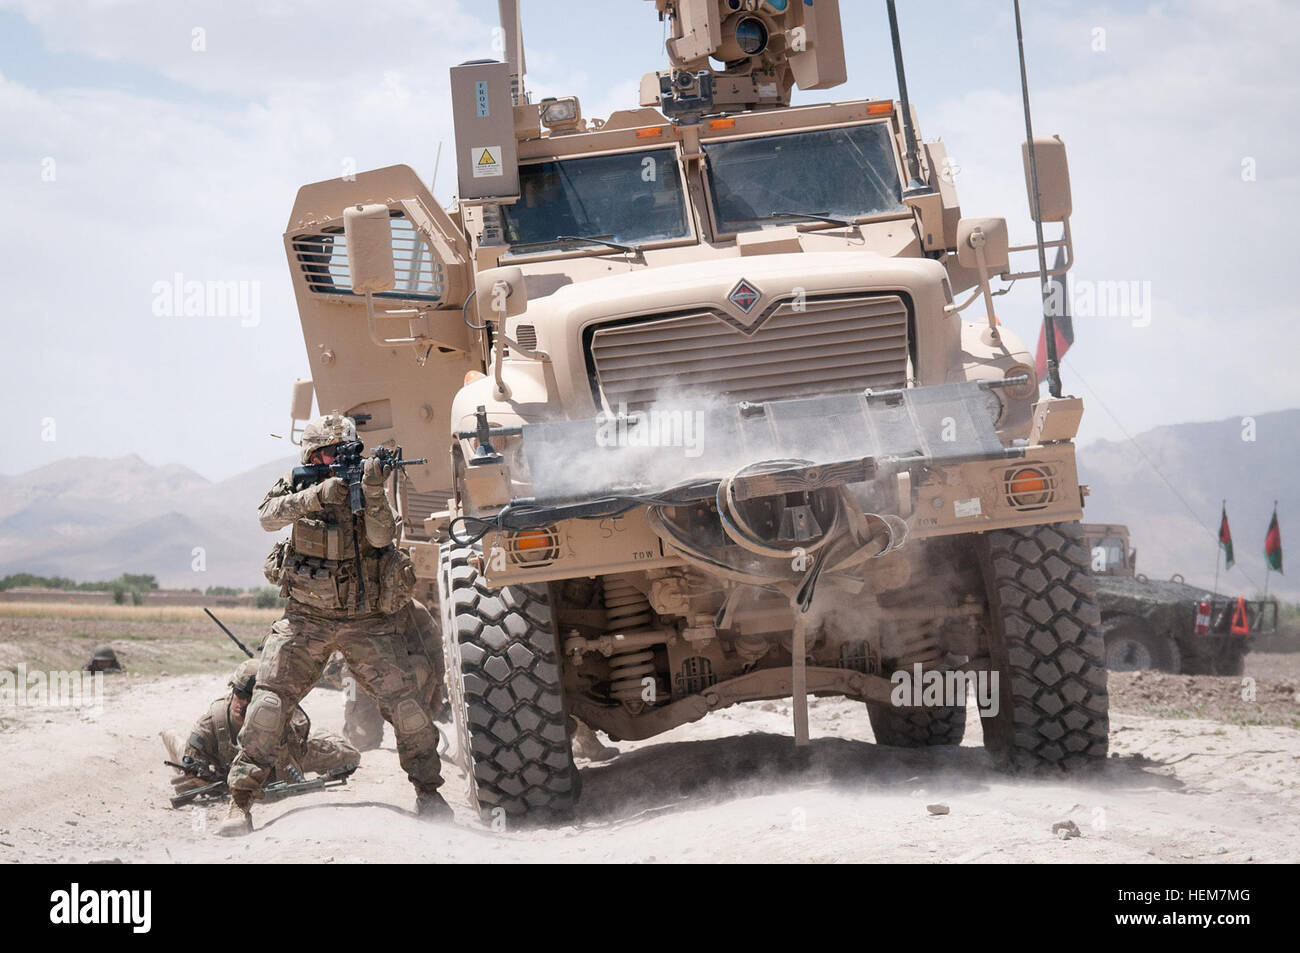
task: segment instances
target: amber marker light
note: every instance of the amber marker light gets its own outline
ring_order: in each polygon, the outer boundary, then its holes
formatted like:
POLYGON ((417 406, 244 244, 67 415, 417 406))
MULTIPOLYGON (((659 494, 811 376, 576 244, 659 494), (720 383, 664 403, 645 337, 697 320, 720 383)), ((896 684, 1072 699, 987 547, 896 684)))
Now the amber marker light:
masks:
POLYGON ((1010 484, 1011 492, 1018 496, 1045 492, 1047 488, 1046 479, 1041 472, 1032 468, 1026 468, 1018 471, 1013 477, 1010 484))

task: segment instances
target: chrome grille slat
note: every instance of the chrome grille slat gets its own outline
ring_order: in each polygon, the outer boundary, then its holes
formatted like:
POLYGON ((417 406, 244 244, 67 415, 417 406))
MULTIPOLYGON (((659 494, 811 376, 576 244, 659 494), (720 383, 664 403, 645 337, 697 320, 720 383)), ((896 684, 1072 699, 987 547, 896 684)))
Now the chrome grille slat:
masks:
POLYGON ((908 351, 906 306, 898 294, 809 302, 803 311, 795 311, 790 303, 783 304, 753 334, 745 334, 710 311, 598 328, 591 337, 591 355, 600 389, 610 407, 624 402, 630 410, 644 408, 662 396, 705 391, 724 394, 731 399, 766 400, 904 386, 908 351))
MULTIPOLYGON (((887 346, 896 346, 896 339, 904 336, 907 331, 904 324, 873 328, 856 327, 850 322, 838 323, 831 325, 814 326, 803 329, 775 328, 764 340, 769 345, 789 341, 805 340, 814 337, 850 337, 860 341, 882 341, 887 346)), ((729 329, 725 334, 692 336, 683 336, 677 340, 675 351, 682 352, 715 348, 744 349, 744 341, 736 341, 740 333, 729 329)), ((606 346, 609 359, 618 360, 620 352, 626 348, 634 356, 639 357, 640 347, 657 342, 654 336, 647 336, 634 342, 628 341, 606 346)))

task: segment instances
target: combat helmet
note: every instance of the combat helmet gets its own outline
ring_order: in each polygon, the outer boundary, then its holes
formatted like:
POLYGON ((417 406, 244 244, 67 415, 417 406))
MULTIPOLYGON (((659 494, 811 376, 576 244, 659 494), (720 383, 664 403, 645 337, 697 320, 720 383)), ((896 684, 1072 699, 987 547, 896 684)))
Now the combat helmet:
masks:
POLYGON ((241 663, 235 671, 228 683, 237 694, 251 696, 253 691, 259 666, 258 659, 250 658, 241 663))
POLYGON ((86 669, 92 671, 121 671, 122 668, 113 649, 107 644, 100 644, 94 648, 91 660, 87 664, 86 669))
POLYGON ((357 434, 353 420, 336 412, 312 419, 303 430, 301 440, 301 462, 306 464, 313 452, 320 449, 357 440, 357 434))

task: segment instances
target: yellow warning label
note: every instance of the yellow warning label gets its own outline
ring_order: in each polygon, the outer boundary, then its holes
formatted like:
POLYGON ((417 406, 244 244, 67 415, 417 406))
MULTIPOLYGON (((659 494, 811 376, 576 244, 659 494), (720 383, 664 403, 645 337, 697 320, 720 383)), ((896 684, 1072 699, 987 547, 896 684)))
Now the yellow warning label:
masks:
POLYGON ((471 148, 471 158, 474 178, 504 176, 504 171, 501 146, 483 146, 471 148))

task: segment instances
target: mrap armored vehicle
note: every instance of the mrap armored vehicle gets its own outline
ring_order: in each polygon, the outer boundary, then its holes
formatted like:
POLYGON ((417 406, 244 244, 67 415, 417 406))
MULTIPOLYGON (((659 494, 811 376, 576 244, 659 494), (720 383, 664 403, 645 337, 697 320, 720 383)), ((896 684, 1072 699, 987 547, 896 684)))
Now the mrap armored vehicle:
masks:
POLYGON ((1137 550, 1131 546, 1128 527, 1116 524, 1083 524, 1086 545, 1091 550, 1108 671, 1160 670, 1177 674, 1242 675, 1244 660, 1256 637, 1277 632, 1278 602, 1225 596, 1188 584, 1180 573, 1167 580, 1152 580, 1136 569, 1137 550))
POLYGON ((1020 149, 1038 241, 1013 246, 1005 218, 963 216, 943 144, 923 139, 908 101, 896 15, 888 4, 899 96, 794 106, 793 90, 830 90, 847 79, 836 0, 651 0, 667 31, 667 67, 643 78, 639 104, 593 119, 574 96, 530 99, 517 3, 501 2, 504 59, 471 61, 450 69, 459 195, 445 210, 410 167, 395 166, 302 187, 284 237, 313 378, 295 385, 294 418, 334 409, 356 418, 361 437, 431 461, 393 480, 404 541, 441 614, 459 751, 480 811, 538 817, 572 808, 580 785, 569 743, 578 721, 621 740, 645 740, 735 703, 790 698, 795 743, 807 744, 809 695, 860 700, 879 744, 958 745, 967 724, 964 686, 985 675, 996 690, 981 712, 984 743, 1002 764, 1076 768, 1106 757, 1106 678, 1072 442, 1083 408, 1053 380, 1042 397, 1031 354, 997 318, 994 299, 1018 278, 1042 282, 1071 266, 1069 173, 1062 141, 1030 132, 1020 149), (1016 272, 1012 257, 1037 250, 1038 267, 1016 272))

